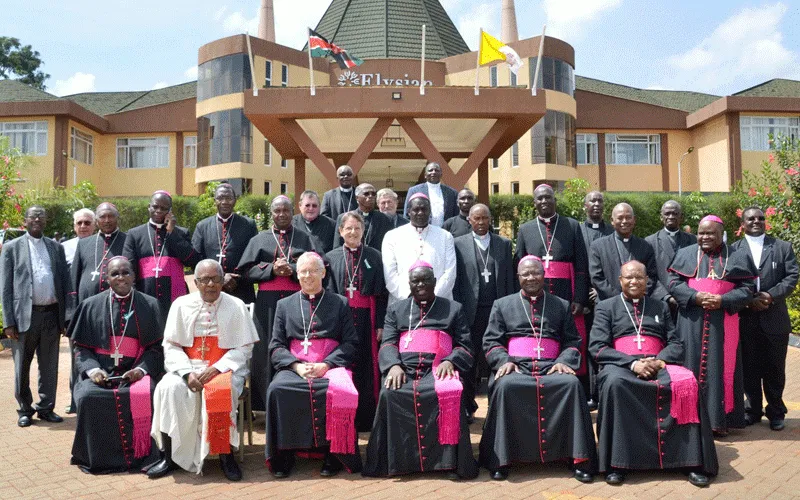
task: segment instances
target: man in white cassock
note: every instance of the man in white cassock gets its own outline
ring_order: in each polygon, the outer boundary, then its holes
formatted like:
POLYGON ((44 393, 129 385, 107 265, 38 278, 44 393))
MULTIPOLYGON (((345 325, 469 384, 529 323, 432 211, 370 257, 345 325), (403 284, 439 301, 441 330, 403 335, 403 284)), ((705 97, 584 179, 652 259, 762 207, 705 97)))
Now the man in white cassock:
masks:
POLYGON ((156 388, 153 405, 153 420, 151 434, 162 451, 162 460, 148 471, 148 476, 155 479, 166 475, 179 467, 190 472, 201 473, 204 460, 209 454, 219 454, 222 472, 229 480, 238 481, 243 476, 231 449, 239 447, 239 436, 236 426, 236 412, 238 398, 242 392, 254 343, 259 339, 253 322, 243 301, 223 292, 224 271, 216 260, 205 259, 195 267, 195 282, 199 291, 176 299, 170 309, 164 334, 164 363, 166 374, 156 388))
POLYGON ((430 223, 431 213, 431 202, 427 195, 420 193, 412 195, 408 202, 408 212, 410 223, 389 231, 384 238, 381 250, 386 287, 389 293, 388 305, 407 299, 411 291, 408 279, 408 274, 412 265, 418 261, 426 261, 432 265, 436 280, 435 295, 452 300, 456 274, 456 256, 453 237, 450 233, 430 223))

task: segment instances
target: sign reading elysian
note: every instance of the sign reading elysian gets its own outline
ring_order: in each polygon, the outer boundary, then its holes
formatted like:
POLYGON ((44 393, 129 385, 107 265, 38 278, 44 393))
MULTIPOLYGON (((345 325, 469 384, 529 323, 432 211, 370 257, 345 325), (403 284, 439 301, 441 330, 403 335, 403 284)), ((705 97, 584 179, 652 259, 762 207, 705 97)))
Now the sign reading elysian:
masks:
MULTIPOLYGON (((391 78, 380 73, 368 73, 360 74, 354 71, 347 70, 341 73, 338 78, 338 86, 394 86, 398 87, 411 86, 419 86, 421 82, 417 79, 409 79, 409 74, 404 74, 402 78, 391 78)), ((432 86, 433 82, 429 80, 425 80, 425 86, 432 86)))

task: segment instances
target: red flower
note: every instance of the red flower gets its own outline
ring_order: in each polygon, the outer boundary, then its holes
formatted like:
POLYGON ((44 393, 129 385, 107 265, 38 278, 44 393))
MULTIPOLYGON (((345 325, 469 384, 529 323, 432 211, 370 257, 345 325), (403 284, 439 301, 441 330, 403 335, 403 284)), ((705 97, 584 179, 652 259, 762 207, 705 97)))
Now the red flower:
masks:
POLYGON ((784 221, 783 227, 784 229, 788 229, 789 225, 788 219, 784 221))
POLYGON ((740 226, 735 233, 736 236, 738 237, 742 235, 743 230, 743 226, 740 226))
POLYGON ((756 196, 758 193, 755 188, 750 188, 749 192, 748 193, 749 196, 752 197, 756 196))
POLYGON ((775 159, 774 155, 772 154, 770 154, 768 158, 769 163, 773 163, 775 159))
POLYGON ((790 197, 786 202, 786 206, 791 206, 792 204, 792 200, 790 197))
POLYGON ((15 203, 14 207, 17 212, 20 213, 22 209, 22 208, 19 203, 15 203))
POLYGON ((768 218, 770 216, 774 216, 777 212, 775 208, 776 207, 768 207, 766 211, 765 210, 765 214, 768 218))
MULTIPOLYGON (((790 168, 786 170, 787 175, 794 176, 800 174, 800 171, 797 170, 793 168, 790 168)), ((800 167, 800 163, 798 166, 800 167)))
POLYGON ((767 231, 771 231, 772 229, 771 223, 767 222, 765 224, 765 230, 767 231))
POLYGON ((736 213, 737 217, 741 218, 743 214, 743 210, 740 208, 736 210, 736 213))

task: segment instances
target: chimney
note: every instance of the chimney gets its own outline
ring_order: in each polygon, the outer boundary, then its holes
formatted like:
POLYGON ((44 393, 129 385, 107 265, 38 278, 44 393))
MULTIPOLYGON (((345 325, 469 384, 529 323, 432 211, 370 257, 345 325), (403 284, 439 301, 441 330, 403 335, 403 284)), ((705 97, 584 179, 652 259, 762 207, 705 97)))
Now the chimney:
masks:
POLYGON ((515 10, 514 0, 502 0, 501 17, 501 34, 502 42, 507 43, 517 42, 519 38, 515 10))
POLYGON ((274 8, 272 0, 262 0, 259 13, 258 37, 271 42, 275 42, 274 8))

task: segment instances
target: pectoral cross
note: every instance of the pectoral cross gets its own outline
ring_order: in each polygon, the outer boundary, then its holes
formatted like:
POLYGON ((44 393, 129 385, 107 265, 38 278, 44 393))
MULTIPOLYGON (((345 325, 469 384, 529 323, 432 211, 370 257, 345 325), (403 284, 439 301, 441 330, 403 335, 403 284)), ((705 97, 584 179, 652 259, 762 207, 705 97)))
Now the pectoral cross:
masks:
POLYGON ((642 351, 642 343, 646 342, 645 341, 645 339, 641 336, 637 334, 637 336, 635 340, 634 341, 637 345, 638 346, 638 350, 642 351))
POLYGON ((541 359, 541 355, 544 350, 545 350, 541 345, 537 345, 533 350, 536 352, 536 357, 537 359, 541 359))
POLYGON ((155 278, 159 278, 159 274, 162 269, 158 266, 160 265, 155 265, 157 266, 152 269, 155 273, 155 278))
POLYGON ((549 269, 550 261, 554 260, 553 259, 553 256, 549 253, 546 254, 546 255, 541 258, 541 260, 545 263, 544 266, 544 267, 549 269))
POLYGON ((115 350, 113 354, 110 355, 114 362, 114 367, 118 367, 123 356, 118 350, 115 350))
POLYGON ((215 256, 217 257, 219 262, 221 263, 224 258, 225 260, 226 254, 221 252, 215 256))
POLYGON ((489 268, 484 268, 483 272, 481 273, 484 278, 485 282, 485 283, 489 283, 489 279, 492 274, 488 269, 489 268))
POLYGON ((300 343, 303 347, 303 352, 304 354, 308 354, 308 350, 312 343, 308 338, 306 338, 300 343))
POLYGON ((91 272, 91 281, 93 282, 100 274, 99 272, 95 270, 96 271, 91 272))
POLYGON ((351 298, 352 299, 354 295, 353 295, 356 290, 356 287, 352 284, 354 283, 350 283, 348 287, 346 287, 346 289, 349 293, 349 298, 351 298))
POLYGON ((210 348, 205 345, 205 342, 203 342, 199 348, 197 350, 200 352, 202 360, 205 360, 205 356, 206 352, 210 351, 210 348))
POLYGON ((404 348, 407 349, 408 349, 409 346, 413 339, 411 332, 408 332, 405 337, 404 340, 405 344, 404 348))
POLYGON ((708 275, 708 278, 713 280, 718 278, 713 267, 712 266, 708 275))

